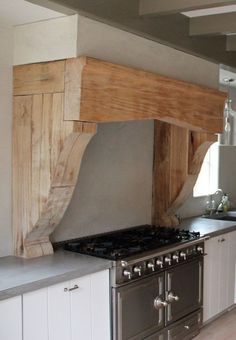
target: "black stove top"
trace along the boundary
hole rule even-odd
[[[64,248],[66,250],[103,258],[111,260],[119,260],[147,251],[159,249],[159,248],[177,243],[181,243],[194,240],[200,238],[200,233],[196,232],[191,232],[187,230],[182,230],[174,228],[162,227],[158,227],[151,225],[144,225],[142,226],[134,227],[127,229],[110,233],[68,241],[65,243]]]

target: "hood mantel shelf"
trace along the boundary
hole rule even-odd
[[[13,134],[13,225],[15,254],[19,256],[32,257],[46,255],[53,252],[49,237],[59,223],[70,201],[76,184],[83,155],[87,145],[96,132],[96,123],[122,121],[155,119],[154,191],[153,221],[162,224],[175,224],[174,213],[177,207],[183,202],[193,185],[201,166],[207,148],[215,139],[214,134],[223,131],[223,111],[225,95],[219,91],[142,71],[86,57],[65,60],[19,66],[14,67],[14,111]],[[157,191],[161,192],[161,197],[165,196],[164,200],[157,200]],[[188,156],[177,159],[179,155],[183,155],[183,147]],[[166,177],[160,177],[164,172]]]

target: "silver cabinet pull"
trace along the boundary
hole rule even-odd
[[[68,292],[73,291],[79,288],[79,286],[78,285],[74,285],[74,287],[72,288],[64,288],[64,292]]]
[[[190,326],[186,325],[183,327],[188,330],[190,329]]]

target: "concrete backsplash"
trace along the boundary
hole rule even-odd
[[[100,124],[98,128],[98,133],[91,141],[84,155],[77,185],[71,202],[62,221],[52,236],[52,241],[57,241],[94,234],[146,223],[151,223],[152,189],[153,141],[153,121],[136,121],[134,122],[122,123]]]

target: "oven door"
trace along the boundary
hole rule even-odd
[[[202,258],[186,263],[166,271],[166,301],[170,301],[166,309],[166,326],[173,322],[190,313],[200,308],[202,304],[202,268],[203,270],[202,261]]]
[[[113,340],[138,340],[142,339],[164,327],[164,308],[161,303],[164,299],[164,273],[153,276],[133,282],[118,288],[113,288]]]

